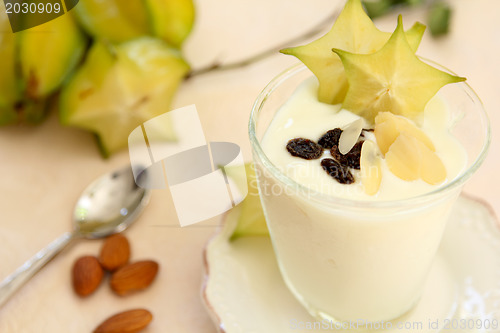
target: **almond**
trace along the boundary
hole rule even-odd
[[[145,328],[151,321],[153,317],[151,313],[147,310],[143,309],[133,309],[113,315],[113,316],[107,319],[96,328],[93,332],[96,333],[133,333],[138,332]]]
[[[129,293],[147,288],[153,281],[158,271],[158,265],[155,261],[149,260],[145,260],[126,265],[122,267],[113,273],[110,282],[111,289],[116,293],[120,295],[125,295]]]
[[[73,287],[76,293],[80,296],[84,297],[89,295],[97,289],[101,282],[103,277],[103,270],[97,258],[93,256],[83,256],[77,260],[74,264],[72,272]]]
[[[99,260],[103,268],[109,271],[113,271],[123,266],[128,263],[130,256],[130,246],[127,238],[120,234],[116,234],[111,236],[106,239],[103,245],[99,256]]]
[[[378,153],[378,149],[376,145],[373,141],[367,140],[363,145],[361,151],[360,159],[361,181],[364,188],[365,193],[369,195],[375,195],[379,190],[381,183],[382,178],[381,159]]]
[[[363,128],[363,118],[359,118],[345,126],[342,130],[342,132],[339,138],[339,142],[338,147],[340,152],[344,155],[348,153],[354,146],[357,142]]]

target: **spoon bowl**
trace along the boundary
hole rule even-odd
[[[74,229],[74,235],[92,239],[105,237],[111,234],[123,231],[134,221],[148,203],[150,195],[150,190],[138,187],[135,183],[131,167],[127,167],[104,175],[92,182],[83,192],[76,204],[73,215]],[[147,173],[143,172],[139,177],[145,177]]]
[[[91,239],[102,238],[124,230],[134,221],[147,205],[151,194],[151,190],[142,188],[136,185],[131,167],[129,166],[106,174],[93,181],[82,193],[76,204],[73,215],[74,231],[65,233],[36,254],[0,283],[0,307],[19,289],[46,264],[67,246],[72,240],[83,237]],[[148,175],[146,169],[138,177],[141,185]]]

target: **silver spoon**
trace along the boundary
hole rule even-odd
[[[73,217],[74,228],[72,232],[67,232],[52,242],[45,248],[41,250],[0,283],[0,307],[4,304],[16,291],[73,240],[79,238],[101,238],[117,232],[121,232],[131,224],[148,203],[151,192],[150,190],[141,188],[136,185],[131,168],[127,167],[104,175],[94,181],[84,190],[75,207]],[[143,177],[147,177],[146,171],[139,175],[141,183],[145,183]]]

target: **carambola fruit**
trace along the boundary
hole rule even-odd
[[[0,125],[6,125],[19,122],[34,123],[41,121],[44,117],[54,95],[61,85],[70,75],[82,58],[86,45],[86,40],[69,14],[61,16],[51,21],[17,33],[12,33],[3,2],[0,3]]]
[[[74,9],[75,14],[78,20],[85,30],[92,36],[115,43],[123,42],[149,34],[147,13],[142,0],[80,0],[78,4]]]
[[[245,236],[253,236],[268,235],[268,230],[259,195],[257,181],[254,166],[252,163],[247,163],[245,167],[247,182],[248,194],[242,202],[228,213],[228,219],[236,220],[236,225],[231,237],[231,239],[236,239]],[[231,168],[225,168],[228,177],[237,184],[241,183],[241,179],[238,178],[240,166],[234,167],[234,173]]]
[[[336,54],[332,52],[332,47],[353,53],[364,54],[370,54],[379,50],[389,39],[391,34],[378,30],[363,9],[360,0],[348,0],[343,10],[330,31],[322,37],[306,45],[281,50],[282,53],[293,55],[303,62],[315,75],[318,79],[319,83],[318,99],[322,102],[332,104],[342,103],[348,88],[348,83],[341,60]],[[425,29],[424,25],[417,23],[405,33],[412,48],[415,52],[418,47]]]
[[[19,32],[19,62],[22,75],[26,89],[26,96],[30,98],[37,99],[46,96],[55,91],[75,68],[81,59],[85,50],[86,44],[85,38],[78,28],[71,15],[63,15],[55,19],[41,25]]]
[[[336,47],[333,51],[339,55],[345,69],[349,87],[343,103],[343,108],[363,117],[369,122],[373,123],[375,117],[379,112],[388,111],[418,121],[428,101],[446,84],[464,81],[465,78],[455,76],[437,69],[425,63],[416,56],[414,50],[409,43],[405,35],[401,16],[399,16],[397,28],[388,41],[379,51],[371,54],[355,54]]]
[[[179,47],[189,34],[193,26],[195,17],[195,8],[192,0],[145,0],[149,15],[152,34],[163,39],[173,46]]]
[[[80,23],[89,34],[96,38],[114,43],[120,43],[140,37],[149,35],[161,38],[172,46],[179,48],[190,32],[193,26],[195,13],[193,0],[80,0],[79,4],[75,8],[76,15]]]
[[[96,41],[90,50],[85,62],[79,69],[68,84],[63,88],[60,99],[60,119],[63,124],[82,128],[97,134],[102,152],[106,156],[120,149],[127,147],[128,137],[132,130],[148,120],[169,111],[171,101],[180,83],[189,70],[189,66],[184,60],[178,50],[170,47],[163,40],[148,37],[145,37],[118,45]],[[175,135],[170,128],[164,128],[165,139],[174,139]]]
[[[20,82],[17,77],[16,70],[16,42],[15,35],[11,30],[7,14],[5,12],[5,7],[3,2],[0,2],[0,71],[0,125],[4,125],[12,123],[17,120],[17,114],[14,108],[14,106],[21,96],[21,89]]]

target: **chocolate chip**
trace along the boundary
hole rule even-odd
[[[294,156],[309,160],[316,159],[320,158],[323,152],[323,148],[318,144],[311,140],[302,138],[296,138],[288,141],[286,148],[291,155]]]
[[[321,146],[325,149],[330,149],[334,146],[338,146],[340,135],[341,137],[342,131],[340,128],[336,128],[328,131],[319,139],[318,144]]]
[[[363,141],[358,141],[354,146],[346,155],[342,154],[339,150],[338,146],[333,146],[330,150],[332,157],[343,166],[352,168],[360,170],[360,160],[362,144],[365,142]]]
[[[350,184],[354,183],[354,178],[352,174],[347,167],[342,166],[342,165],[333,159],[329,158],[321,160],[321,165],[326,172],[332,177],[342,184]]]

